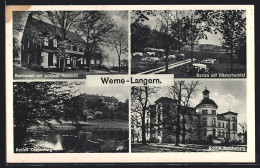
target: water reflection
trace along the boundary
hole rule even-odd
[[[79,132],[75,130],[73,131],[36,131],[28,133],[27,137],[26,146],[31,145],[33,148],[50,149],[51,152],[73,152],[77,153],[88,152],[128,152],[128,130],[116,129],[95,129],[97,130],[83,131]]]

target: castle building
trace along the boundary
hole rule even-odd
[[[46,69],[60,69],[63,65],[69,69],[74,68],[82,68],[86,67],[88,62],[95,65],[102,64],[102,58],[100,57],[100,53],[96,52],[97,57],[92,58],[88,59],[84,55],[84,50],[86,46],[86,41],[80,37],[76,32],[68,31],[66,38],[66,42],[62,40],[62,36],[59,30],[53,25],[45,22],[41,20],[35,19],[31,13],[30,13],[26,22],[21,42],[21,66],[25,67],[40,66]],[[61,49],[61,44],[63,44],[62,48],[64,48],[65,52],[62,56],[58,56]]]
[[[203,98],[198,105],[195,106],[195,108],[181,106],[180,109],[180,135],[180,141],[182,138],[182,134],[185,130],[185,136],[186,142],[196,143],[197,142],[211,142],[216,144],[226,142],[233,142],[237,140],[237,117],[238,113],[232,112],[230,111],[218,114],[218,106],[214,100],[210,99],[209,95],[210,91],[206,89],[202,92]],[[177,108],[178,108],[176,100],[166,97],[162,97],[155,101],[155,105],[151,106],[153,108],[149,108],[150,113],[147,114],[149,125],[148,129],[149,133],[147,136],[148,141],[153,142],[157,142],[172,143],[176,141],[176,137],[174,133],[174,129],[176,129]]]

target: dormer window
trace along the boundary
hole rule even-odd
[[[53,47],[57,48],[57,39],[53,39]]]
[[[49,37],[45,37],[44,40],[44,46],[48,46],[49,39],[47,38]]]

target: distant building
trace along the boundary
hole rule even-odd
[[[33,65],[40,66],[50,69],[60,68],[64,65],[70,68],[82,68],[87,66],[87,61],[90,61],[90,64],[102,64],[101,58],[87,60],[84,54],[84,49],[86,42],[76,33],[69,31],[67,33],[67,39],[69,45],[66,44],[65,55],[65,59],[61,59],[58,54],[59,48],[58,44],[61,42],[61,34],[58,29],[54,26],[50,24],[37,19],[33,18],[32,14],[29,14],[24,30],[21,42],[21,65],[24,67],[28,67]],[[56,29],[57,34],[53,34],[51,30],[55,31]]]
[[[103,102],[107,107],[108,108],[112,110],[116,109],[117,108],[119,103],[120,103],[119,100],[112,96],[111,97],[109,96],[93,95],[89,94],[82,94],[84,95],[80,95],[86,100],[100,100],[102,104]]]
[[[187,109],[184,117],[181,114],[181,123],[185,117],[186,122],[185,126],[186,130],[186,137],[187,142],[205,142],[222,143],[228,141],[230,142],[237,141],[237,117],[238,113],[233,112],[229,111],[225,113],[217,114],[218,105],[209,97],[210,90],[205,89],[202,93],[203,93],[203,98],[200,103],[193,108],[189,107]],[[150,106],[149,110],[147,113],[147,125],[149,125],[147,136],[147,140],[153,142],[159,142],[172,143],[176,141],[175,135],[169,130],[174,128],[173,125],[167,125],[167,119],[171,118],[172,120],[176,115],[177,105],[177,101],[173,99],[166,97],[162,97],[155,101],[155,105]],[[182,111],[186,107],[181,107]],[[183,130],[183,126],[181,126],[181,130]],[[180,140],[182,137],[180,134]]]

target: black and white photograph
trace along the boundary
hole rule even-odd
[[[14,153],[97,153],[128,152],[129,148],[128,113],[129,109],[128,100],[128,88],[87,87],[84,82],[19,82],[14,84],[14,103],[13,107],[14,111],[13,118],[14,116]]]
[[[231,152],[247,152],[247,127],[246,80],[219,80],[209,81],[205,80],[201,81],[187,80],[175,80],[174,85],[169,87],[131,87],[131,152],[216,152],[220,151]]]
[[[39,79],[43,78],[58,79],[71,79],[85,78],[86,75],[101,74],[128,74],[128,11],[32,11],[28,12],[24,11],[15,11],[13,14],[13,75],[14,79]]]
[[[246,78],[246,72],[246,11],[244,10],[133,10],[131,13],[131,74],[173,74],[177,78]]]

